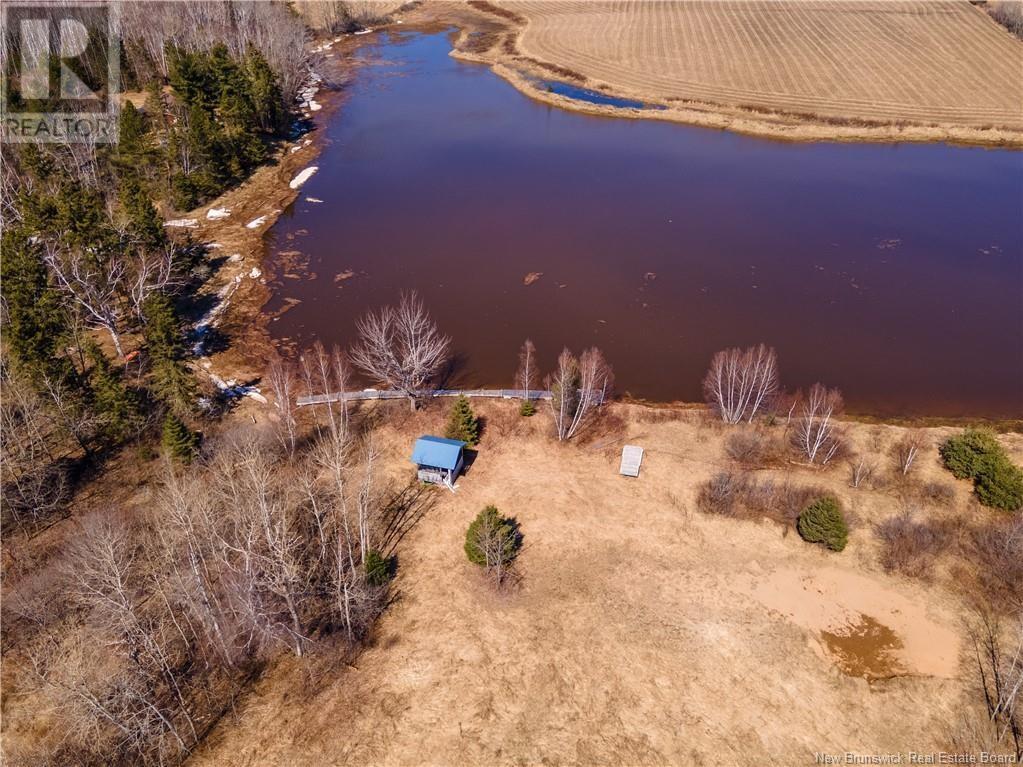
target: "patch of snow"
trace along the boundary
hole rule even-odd
[[[230,208],[224,207],[220,208],[212,208],[207,211],[207,219],[212,220],[220,220],[230,216]]]
[[[205,342],[211,328],[215,327],[220,318],[229,305],[230,297],[237,288],[241,281],[241,277],[237,276],[220,289],[217,294],[219,301],[195,324],[193,335],[195,340],[193,344],[193,353],[197,356],[202,356],[205,351]]]
[[[372,33],[375,30],[367,28],[369,29],[360,30],[353,33],[355,35],[363,35]]]
[[[174,219],[164,222],[164,227],[170,227],[193,228],[197,227],[199,223],[197,219]]]
[[[257,267],[253,267],[249,273],[249,277],[252,279],[258,279],[262,274],[261,270]]]
[[[256,229],[263,225],[266,221],[269,215],[263,215],[249,222],[246,227],[250,229]]]
[[[313,203],[323,203],[323,200],[320,199],[315,197],[307,197],[304,199],[308,202]]]
[[[210,249],[219,249],[223,247],[220,243],[212,242],[214,243],[209,243],[205,246]]]
[[[314,100],[309,101],[309,109],[314,112],[322,109],[322,105]]]
[[[267,404],[266,398],[262,395],[257,387],[249,385],[239,384],[234,379],[224,380],[211,371],[209,375],[214,384],[218,389],[226,398],[231,399],[243,397],[250,397],[263,404]]]
[[[228,259],[229,262],[239,262],[242,260],[242,256],[239,252],[231,255]]]
[[[311,166],[301,171],[289,184],[291,189],[297,189],[316,173],[318,170],[318,166]]]

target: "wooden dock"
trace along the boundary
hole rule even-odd
[[[297,406],[325,404],[336,402],[364,400],[403,399],[409,395],[401,391],[391,390],[366,389],[359,391],[350,391],[297,397]],[[450,397],[464,396],[471,397],[510,399],[523,399],[523,389],[485,389],[463,390],[439,389],[421,392],[419,398]],[[550,400],[553,394],[547,390],[528,390],[528,400]]]

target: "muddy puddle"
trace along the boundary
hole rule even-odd
[[[893,630],[871,617],[861,614],[850,623],[830,631],[820,631],[820,638],[837,665],[846,675],[862,677],[870,680],[890,678],[905,673],[905,669],[899,661],[898,654],[903,647],[903,643]]]

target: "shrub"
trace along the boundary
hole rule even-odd
[[[521,535],[514,519],[503,517],[495,506],[489,504],[477,516],[469,526],[466,532],[464,550],[470,562],[488,568],[507,566],[514,560],[521,545]]]
[[[955,488],[948,483],[935,481],[930,481],[920,485],[919,492],[920,497],[938,506],[945,507],[951,506],[955,499]]]
[[[175,459],[189,464],[196,454],[199,440],[198,434],[191,431],[174,413],[168,413],[164,419],[162,431],[162,444],[165,450]]]
[[[732,472],[722,472],[717,474],[701,486],[697,496],[697,506],[706,512],[728,516],[736,516],[740,510],[749,492],[751,481],[746,475]]]
[[[725,447],[726,451],[731,458],[746,466],[764,466],[773,462],[777,456],[777,447],[772,440],[759,432],[751,431],[742,431],[730,435],[726,440]]]
[[[518,411],[521,417],[530,417],[535,414],[536,410],[534,403],[528,399],[524,399]]]
[[[992,433],[976,429],[967,429],[962,434],[951,437],[940,446],[939,451],[944,465],[957,479],[975,479],[989,456],[1003,454],[1002,448]]]
[[[697,496],[697,505],[702,511],[726,516],[748,518],[767,517],[783,524],[795,524],[801,510],[816,498],[821,497],[823,490],[818,487],[756,479],[749,474],[737,472],[721,472],[702,485]]]
[[[945,465],[958,479],[974,479],[975,494],[982,505],[1014,512],[1023,508],[1023,471],[1012,462],[992,433],[974,429],[969,429],[945,441],[939,451]]]
[[[830,496],[825,496],[807,506],[799,516],[797,524],[797,529],[801,537],[805,540],[812,543],[820,543],[834,551],[841,551],[846,547],[848,536],[848,528],[841,510],[838,500]]]
[[[876,469],[876,464],[865,456],[857,454],[849,456],[848,460],[850,473],[849,476],[849,485],[854,488],[859,488],[870,481],[873,477]]]
[[[447,438],[463,441],[472,447],[479,443],[479,422],[471,407],[469,400],[463,395],[459,395],[452,408],[446,431]]]
[[[1017,511],[1023,508],[1023,470],[1013,464],[1004,454],[988,458],[975,478],[975,491],[978,499],[983,505],[1008,511]]]
[[[950,541],[945,531],[938,525],[928,522],[915,522],[907,513],[887,519],[875,527],[875,533],[882,543],[881,563],[886,572],[898,571],[913,577],[926,577],[930,572],[934,562],[934,557],[947,546]]]
[[[985,595],[1009,609],[1018,610],[1023,593],[1023,515],[1014,515],[1010,518],[991,519],[987,524],[973,530],[971,538],[974,550],[969,555],[972,560],[983,564],[976,572],[981,590]]]
[[[367,553],[364,565],[367,581],[374,586],[383,586],[392,578],[392,563],[390,558],[385,557],[378,551],[374,549],[370,549]]]

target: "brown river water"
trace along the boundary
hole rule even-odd
[[[600,346],[615,368],[620,393],[657,400],[699,400],[701,379],[715,350],[765,341],[778,349],[783,385],[796,389],[818,380],[843,389],[849,410],[880,415],[1023,416],[1023,152],[943,145],[787,144],[659,121],[595,117],[561,110],[530,100],[488,69],[449,58],[449,34],[378,34],[355,54],[363,63],[323,131],[319,169],[267,236],[273,293],[271,331],[282,347],[301,348],[316,340],[348,346],[358,317],[414,288],[452,339],[457,361],[450,386],[510,386],[519,344],[530,336],[548,369],[562,347]]]

